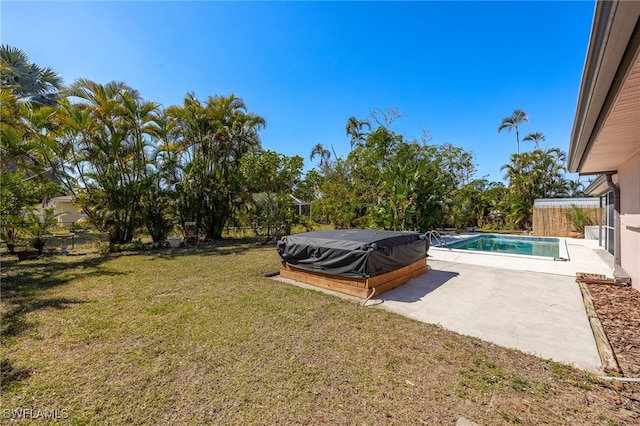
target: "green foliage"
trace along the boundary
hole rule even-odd
[[[565,214],[572,227],[572,230],[581,232],[585,232],[584,231],[585,226],[591,225],[593,222],[591,216],[595,209],[586,209],[572,203],[569,210]]]
[[[27,214],[26,233],[32,240],[32,246],[38,249],[39,253],[42,254],[45,243],[45,235],[49,234],[56,225],[59,214],[57,216],[52,208],[41,209],[40,215],[32,211]]]
[[[7,245],[11,252],[18,241],[29,236],[28,235],[25,225],[27,221],[27,216],[36,206],[39,200],[40,193],[40,187],[37,182],[25,178],[24,172],[4,172],[0,177],[0,196],[2,201],[0,204],[0,237]]]
[[[125,252],[136,251],[140,251],[145,249],[145,244],[140,241],[133,241],[135,242],[122,243],[118,243],[110,244],[109,251],[113,253]]]
[[[56,139],[49,137],[49,131],[53,128],[56,108],[44,105],[54,103],[62,80],[50,68],[42,68],[31,62],[25,53],[19,49],[2,44],[0,48],[0,182],[1,199],[0,208],[0,238],[6,242],[11,252],[19,240],[30,237],[38,240],[40,236],[33,236],[40,233],[35,224],[39,223],[32,214],[40,201],[57,192],[59,188],[56,182],[51,180],[52,170],[56,165],[50,161],[57,148]],[[41,247],[40,242],[33,241]]]
[[[66,98],[61,102],[65,127],[66,160],[71,164],[80,183],[80,188],[73,188],[72,182],[67,181],[67,187],[75,192],[77,202],[101,231],[109,231],[115,241],[123,243],[130,242],[143,223],[141,200],[149,193],[154,167],[151,151],[151,142],[157,127],[158,105],[142,99],[137,91],[122,82],[112,82],[102,85],[86,79],[79,79],[65,92]]]
[[[294,186],[299,182],[302,172],[303,158],[299,156],[290,157],[268,150],[254,150],[241,159],[241,170],[246,183],[245,219],[253,229],[256,236],[266,236],[272,238],[290,233],[293,225],[299,223],[299,216],[291,196]]]
[[[355,210],[355,205],[357,193],[352,180],[350,163],[341,158],[337,158],[329,164],[324,167],[321,172],[323,174],[322,181],[320,188],[321,198],[311,205],[317,215],[327,219],[337,228],[347,228],[351,227],[356,215]]]
[[[399,114],[395,109],[372,113],[372,121],[350,117],[344,127],[352,149],[346,158],[339,158],[322,143],[316,143],[309,157],[318,164],[302,178],[303,159],[261,150],[258,132],[266,125],[263,118],[248,111],[242,99],[234,95],[210,97],[200,102],[193,93],[188,93],[181,104],[162,110],[158,104],[144,100],[137,91],[123,82],[113,81],[103,85],[82,78],[59,94],[60,79],[52,70],[32,64],[21,50],[2,45],[0,52],[0,135],[3,202],[2,237],[9,242],[20,238],[20,230],[7,224],[21,221],[37,202],[59,192],[61,183],[99,231],[108,231],[113,242],[130,243],[141,231],[150,234],[154,242],[163,242],[173,227],[194,220],[207,239],[220,238],[225,225],[251,226],[256,234],[273,237],[286,232],[301,220],[290,198],[291,194],[311,203],[312,221],[331,224],[339,228],[366,227],[399,230],[423,230],[452,226],[459,230],[473,226],[496,229],[511,226],[525,230],[531,227],[533,199],[579,195],[582,184],[565,179],[565,154],[557,148],[538,149],[543,133],[530,133],[523,140],[536,142],[535,151],[514,154],[503,168],[509,187],[475,178],[474,154],[452,144],[430,145],[426,134],[421,141],[408,141],[390,127]],[[498,131],[515,129],[519,152],[519,126],[529,119],[524,111],[518,110],[501,121]]]
[[[430,229],[443,225],[447,211],[453,204],[452,194],[471,180],[475,172],[472,154],[451,145],[431,146],[425,142],[405,141],[403,137],[382,125],[372,130],[369,122],[350,118],[346,126],[347,134],[351,136],[352,150],[346,159],[339,158],[327,161],[316,168],[316,173],[321,176],[317,199],[312,210],[339,228],[370,227],[395,230]]]

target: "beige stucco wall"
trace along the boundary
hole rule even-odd
[[[53,203],[56,214],[62,214],[58,218],[58,223],[61,225],[66,225],[72,222],[74,223],[78,221],[81,217],[82,210],[78,207],[74,206],[72,202],[61,201],[57,201]]]
[[[620,191],[620,239],[621,265],[626,272],[631,276],[633,287],[640,290],[640,153],[636,153],[630,160],[618,167],[618,179]]]

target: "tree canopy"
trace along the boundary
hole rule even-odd
[[[408,140],[391,127],[400,114],[396,108],[373,112],[370,119],[348,118],[344,127],[350,151],[344,158],[336,155],[332,144],[316,143],[308,156],[316,165],[304,173],[304,158],[262,149],[259,133],[267,125],[263,117],[249,110],[243,99],[233,94],[198,99],[194,93],[187,93],[181,104],[165,107],[143,98],[139,92],[124,82],[113,81],[102,84],[83,78],[62,89],[62,79],[53,70],[33,64],[22,50],[2,45],[0,51],[0,159],[2,202],[1,221],[2,239],[11,244],[21,237],[21,224],[29,219],[36,207],[54,195],[71,194],[96,228],[109,234],[112,242],[129,242],[144,232],[158,243],[186,222],[195,222],[207,239],[221,238],[226,225],[250,228],[258,235],[273,238],[290,232],[292,226],[301,220],[292,202],[292,194],[312,204],[310,215],[315,221],[341,228],[359,227],[398,230],[425,230],[450,226],[461,229],[469,226],[531,228],[533,199],[581,195],[581,183],[566,178],[566,154],[558,148],[539,148],[545,136],[537,131],[522,138],[535,144],[534,150],[520,153],[519,126],[530,119],[521,109],[503,119],[497,131],[516,129],[517,151],[502,168],[506,185],[476,175],[475,154],[452,144],[432,145],[427,134],[420,140]]]

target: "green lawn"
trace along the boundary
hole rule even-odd
[[[264,278],[260,273],[277,270],[280,264],[275,249],[244,240],[219,242],[194,248],[105,256],[92,253],[63,257],[50,254],[35,261],[18,262],[4,254],[2,277],[2,412],[4,421],[18,408],[31,409],[28,415],[42,417],[56,409],[60,424],[453,424],[462,416],[482,424],[631,424],[633,414],[624,395],[625,389],[566,366],[496,346],[374,308]]]

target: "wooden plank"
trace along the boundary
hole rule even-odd
[[[423,258],[411,264],[385,274],[380,275],[369,278],[367,282],[367,288],[376,288],[385,283],[395,279],[399,277],[402,277],[414,271],[420,270],[422,268],[426,267],[427,263],[426,258]]]
[[[336,283],[344,285],[348,285],[362,289],[366,288],[366,278],[359,278],[338,276],[325,274],[317,272],[309,271],[289,265],[282,261],[281,271],[286,270],[304,274],[311,276],[318,277],[329,280]]]
[[[600,274],[577,272],[576,275],[576,280],[578,283],[593,284],[599,284],[619,286],[627,286],[631,284],[624,281],[619,281],[615,278],[609,279],[604,275]]]
[[[380,284],[376,287],[374,287],[376,290],[375,294],[378,295],[404,284],[410,280],[429,271],[426,265],[420,269],[412,271],[407,274],[388,281]]]
[[[606,280],[606,276],[602,274],[589,273],[581,272],[576,272],[576,280],[580,281],[585,280]]]
[[[371,294],[371,288],[376,288],[376,295],[380,294],[393,288],[397,287],[418,276],[428,271],[426,259],[425,258],[397,270],[381,275],[367,279],[353,278],[328,275],[304,270],[288,265],[283,261],[280,272],[280,276],[316,286],[340,292],[358,297],[365,298]]]
[[[621,373],[621,370],[618,364],[613,350],[607,337],[601,322],[598,317],[594,306],[592,297],[585,283],[579,282],[580,290],[581,290],[586,311],[592,330],[602,365],[605,371]]]
[[[281,277],[288,278],[315,286],[324,288],[362,298],[366,298],[370,293],[370,289],[361,288],[331,279],[331,278],[324,277],[317,274],[311,274],[306,271],[296,271],[282,268],[280,274]]]

